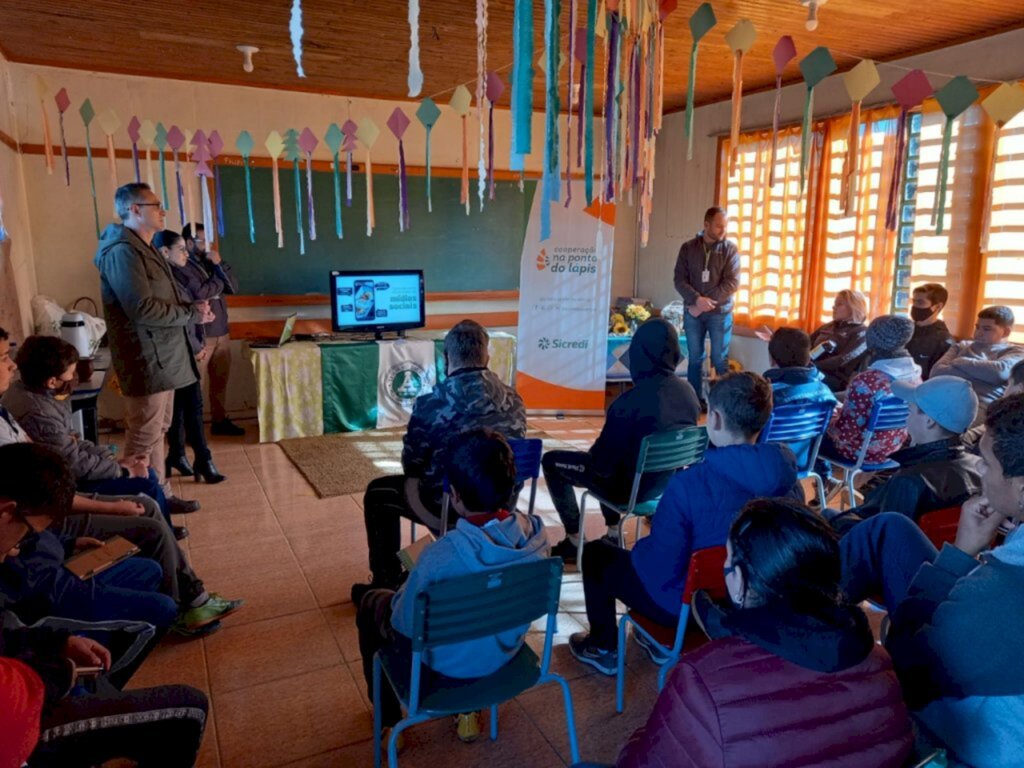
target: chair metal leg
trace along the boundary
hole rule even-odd
[[[389,738],[388,747],[388,754],[389,768],[398,768],[397,745],[402,732],[413,723],[406,721],[401,721],[392,728]]]
[[[854,483],[855,477],[859,474],[858,470],[854,469],[846,471],[846,482],[848,495],[847,498],[847,510],[855,506],[855,495]]]
[[[411,522],[410,527],[410,535],[411,539],[410,543],[414,543],[416,540],[416,530],[417,526],[415,522]]]
[[[625,667],[626,643],[626,632],[627,624],[632,621],[628,616],[624,616],[619,620],[618,631],[617,673],[616,680],[616,709],[618,713],[624,712],[624,689]]]
[[[662,664],[659,670],[658,685],[659,692],[663,689],[669,673],[679,661],[679,656],[674,654],[668,658],[664,664]]]
[[[580,505],[579,524],[577,550],[577,571],[582,574],[583,551],[585,542],[585,513],[586,503],[588,496],[586,490],[581,497]]]
[[[372,672],[373,698],[373,723],[374,745],[374,764],[375,768],[381,768],[382,764],[381,732],[382,728],[382,722],[380,702],[381,670],[379,657],[375,655],[373,662]]]
[[[826,507],[827,501],[825,495],[825,488],[823,479],[817,472],[813,472],[809,475],[813,480],[818,493],[819,507],[819,514],[823,514],[823,511]]]
[[[490,737],[492,741],[497,739],[498,737],[499,717],[497,704],[493,704],[490,709]]]
[[[542,678],[539,682],[544,682],[553,681],[558,683],[562,690],[570,745],[571,759],[572,764],[580,763],[580,760],[571,690],[565,679],[558,675],[554,674],[549,674],[546,678]]]

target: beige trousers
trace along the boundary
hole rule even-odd
[[[215,423],[227,419],[226,403],[227,399],[227,390],[231,364],[230,335],[226,334],[221,336],[207,336],[205,340],[205,347],[208,353],[203,360],[198,362],[202,387],[207,390],[210,405],[211,421]]]
[[[167,495],[172,495],[165,477],[165,462],[166,454],[165,437],[171,424],[173,413],[174,391],[170,390],[154,394],[138,397],[126,397],[125,417],[127,428],[126,433],[125,456],[147,455]]]

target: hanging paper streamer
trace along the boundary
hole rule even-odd
[[[250,157],[254,147],[254,142],[250,133],[243,130],[236,140],[235,145],[242,157],[245,174],[250,243],[255,243],[255,232],[253,208],[251,176],[250,161]],[[275,190],[276,188],[276,169],[275,171]]]
[[[303,224],[300,165],[301,151],[298,130],[290,129],[284,133],[284,158],[293,163],[293,170],[296,217],[296,231],[299,237],[299,255],[305,255],[305,236]]]
[[[422,89],[423,81],[423,73],[420,66],[419,25],[419,0],[409,0],[408,13],[408,21],[410,29],[409,65],[408,80],[408,97],[413,98],[418,96]]]
[[[933,89],[924,72],[918,69],[907,74],[892,87],[892,91],[901,109],[897,124],[897,145],[895,159],[890,177],[886,213],[886,230],[895,231],[898,223],[898,213],[901,181],[906,152],[906,140],[909,112],[922,104],[924,100],[932,95]]]
[[[175,171],[177,197],[179,214],[179,227],[182,228],[188,223],[186,213],[184,198],[184,190],[181,177],[181,173],[179,151],[185,144],[186,138],[184,134],[175,124],[167,133],[166,140],[172,151]]]
[[[410,123],[409,119],[401,109],[396,107],[388,119],[386,124],[398,141],[399,145],[399,204],[398,217],[400,232],[404,232],[409,226],[410,221],[408,203],[408,193],[406,169],[403,136]]]
[[[331,123],[325,135],[325,141],[332,154],[332,160],[335,206],[335,216],[336,234],[339,240],[343,238],[342,205],[339,159],[339,154],[344,137],[343,133],[336,123]]]
[[[140,162],[138,148],[138,144],[140,136],[141,123],[137,116],[133,116],[127,128],[127,130],[132,146],[132,157],[136,183],[141,183]]]
[[[745,19],[736,24],[725,37],[726,41],[734,55],[732,107],[730,142],[729,174],[734,176],[738,157],[739,133],[741,121],[742,88],[743,84],[742,72],[744,55],[752,46],[756,38],[756,31],[752,21]]]
[[[101,113],[97,118],[101,129],[105,136],[106,140],[108,167],[111,189],[111,199],[112,203],[118,186],[116,162],[116,153],[113,136],[120,127],[120,120],[111,108]],[[113,215],[117,215],[115,206]]]
[[[440,110],[432,99],[426,98],[421,103],[416,113],[418,119],[424,127],[426,132],[425,151],[426,185],[428,212],[432,212],[431,171],[431,130],[441,114]]]
[[[1002,128],[1017,115],[1024,110],[1024,90],[1019,83],[1004,83],[997,88],[980,104],[996,125],[994,140],[994,145],[998,150],[999,134]],[[990,227],[992,207],[993,184],[989,183],[984,209],[982,241],[982,246],[985,251],[989,250]],[[989,173],[988,178],[995,179],[995,165],[998,152],[992,152],[992,166]]]
[[[798,55],[793,38],[787,35],[780,38],[773,51],[773,58],[776,76],[776,89],[772,123],[771,148],[771,154],[769,174],[769,188],[774,187],[777,156],[778,133],[781,114],[782,80],[785,67]]]
[[[47,173],[52,175],[54,168],[54,155],[53,151],[50,127],[46,107],[46,100],[49,93],[49,88],[44,79],[37,75],[35,79],[35,86],[38,99],[40,104],[43,135],[45,162]]]
[[[307,206],[309,214],[309,236],[311,241],[316,241],[315,209],[314,205],[312,171],[312,154],[320,142],[307,126],[302,132],[299,138],[299,145],[305,155],[306,165]]]
[[[951,146],[953,122],[979,98],[979,92],[966,76],[959,76],[954,78],[934,95],[946,117],[943,134],[942,150],[938,175],[938,192],[934,215],[936,227],[936,235],[941,235],[944,229],[945,203],[947,194],[949,157]]]
[[[497,72],[492,71],[487,74],[486,95],[489,102],[488,119],[488,144],[487,167],[487,176],[489,180],[489,199],[493,200],[495,196],[494,169],[494,105],[504,92],[506,86]]]
[[[484,100],[487,84],[487,38],[488,16],[488,0],[476,0],[477,6],[476,26],[477,34],[477,75],[476,98],[478,124],[479,128],[478,167],[478,194],[481,212],[484,206],[484,197],[487,184],[487,172],[485,148],[484,105]]]
[[[70,170],[69,159],[67,150],[66,137],[64,123],[64,114],[71,104],[70,99],[65,88],[61,88],[55,96],[55,102],[58,108],[59,120],[59,125],[61,137],[62,156],[64,161],[66,186],[70,186]]]
[[[167,210],[171,204],[169,199],[166,175],[166,162],[165,151],[168,145],[168,134],[162,123],[157,123],[154,136],[154,142],[158,150],[160,159],[160,171],[163,207]]]
[[[293,57],[296,64],[298,78],[305,78],[302,62],[303,53],[302,40],[304,32],[303,25],[303,17],[301,0],[293,0],[290,19],[289,29],[292,46]]]
[[[587,45],[587,27],[577,27],[575,34],[575,39],[573,47],[573,53],[580,66],[580,76],[576,88],[576,169],[583,168],[585,110],[587,106],[585,102],[587,77],[586,59]]]
[[[570,0],[570,4],[567,35],[568,35],[568,49],[569,73],[566,100],[567,109],[566,128],[566,156],[565,171],[566,193],[565,208],[570,207],[572,194],[571,186],[572,144],[573,133],[572,129],[573,103],[573,97],[575,85],[575,67],[578,56],[576,50],[576,38],[577,0]],[[582,122],[582,114],[577,114],[577,122]]]
[[[470,91],[463,85],[459,85],[454,91],[449,104],[462,121],[462,169],[460,197],[460,203],[464,205],[468,216],[470,211],[469,194],[468,149],[468,136],[467,117],[471,100]]]
[[[586,36],[586,61],[581,73],[581,79],[583,83],[582,93],[584,106],[583,110],[585,126],[584,174],[585,194],[585,199],[587,206],[591,205],[593,198],[593,165],[594,143],[593,129],[595,61],[595,36],[598,26],[596,18],[597,0],[588,0]],[[603,21],[599,27],[603,31],[605,27]]]
[[[95,112],[92,106],[91,101],[87,98],[81,106],[79,112],[82,118],[86,132],[86,145],[87,161],[89,173],[94,213],[94,219],[97,238],[100,238],[100,225],[98,211],[94,172],[91,148],[91,142],[89,128],[90,124],[95,116]]]
[[[194,148],[191,156],[196,163],[195,173],[200,185],[200,190],[202,217],[205,232],[210,241],[214,240],[215,232],[211,199],[209,193],[208,180],[214,176],[209,164],[212,158],[209,146],[209,141],[203,130],[196,131],[190,143]]]
[[[543,184],[543,198],[541,204],[541,225],[540,240],[544,241],[550,237],[551,226],[550,203],[558,200],[559,190],[558,175],[560,170],[559,153],[559,129],[558,120],[560,108],[559,85],[560,55],[559,42],[561,0],[545,0],[545,12],[546,102],[545,113],[546,123]]]
[[[199,222],[200,217],[197,212],[195,201],[194,186],[188,174],[187,167],[182,174],[181,179],[181,187],[184,193],[185,213],[185,224]],[[189,128],[183,128],[182,131],[184,137],[183,146],[183,162],[188,163],[189,159],[190,149],[195,132]],[[212,233],[208,234],[212,239]]]
[[[533,67],[533,0],[515,0],[511,108],[512,137],[510,166],[514,170],[523,170],[523,157],[532,151],[532,106],[534,72]]]
[[[613,12],[607,17],[608,31],[605,39],[606,43],[605,59],[607,63],[604,103],[605,107],[604,124],[605,128],[604,161],[602,169],[603,193],[605,202],[613,202],[615,195],[615,165],[618,122],[617,109],[620,33],[619,13]]]
[[[365,170],[367,198],[367,236],[372,236],[372,232],[375,226],[375,206],[373,190],[373,179],[371,150],[380,133],[378,126],[371,118],[364,118],[358,126],[358,138],[366,150],[366,166]]]
[[[800,189],[804,189],[810,159],[813,107],[813,91],[818,84],[836,70],[837,66],[829,50],[823,45],[814,50],[800,62],[800,68],[805,80],[807,91],[802,127],[802,139],[800,177]]]
[[[854,198],[857,186],[857,174],[859,162],[860,124],[861,103],[880,82],[880,76],[874,61],[864,60],[843,76],[844,85],[852,103],[851,121],[842,175],[842,184],[840,198],[841,209],[845,215],[851,215],[854,209]]]
[[[341,150],[346,153],[346,207],[352,207],[352,176],[353,154],[357,147],[357,133],[358,127],[355,122],[349,119],[342,126],[342,131],[345,137]]]
[[[688,141],[687,148],[687,160],[692,159],[693,149],[693,116],[696,79],[697,53],[700,40],[716,25],[717,21],[714,11],[710,3],[704,2],[691,17],[689,21],[691,33],[693,39],[690,58],[690,67],[685,118],[685,129]]]
[[[224,147],[224,143],[217,130],[213,130],[208,139],[208,145],[213,166],[213,173],[215,193],[216,216],[218,237],[224,237],[225,233],[225,225],[223,209],[222,190],[219,175],[219,164],[216,160],[222,152]]]
[[[272,163],[272,178],[275,228],[278,238],[278,247],[283,249],[284,241],[281,206],[279,167],[278,160],[284,149],[284,142],[279,132],[271,130],[265,142],[265,146],[270,155]]]
[[[146,183],[153,189],[154,185],[154,179],[151,156],[151,149],[155,140],[156,134],[156,127],[149,119],[142,122],[138,132],[140,140],[145,150],[147,177]]]

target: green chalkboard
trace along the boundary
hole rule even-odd
[[[333,173],[326,171],[313,171],[313,187],[317,240],[309,239],[305,168],[300,179],[306,254],[300,256],[296,217],[294,166],[286,161],[279,166],[284,247],[279,249],[274,224],[271,168],[252,168],[253,205],[256,234],[254,245],[249,238],[244,168],[225,166],[220,167],[225,233],[219,245],[222,255],[231,263],[243,294],[283,295],[327,292],[330,269],[424,269],[426,291],[473,291],[518,289],[521,251],[537,181],[527,180],[521,193],[516,182],[497,182],[495,200],[485,200],[484,212],[479,211],[475,180],[471,180],[472,205],[469,217],[459,202],[460,178],[432,178],[433,211],[428,213],[425,176],[408,176],[410,227],[403,234],[399,229],[398,208],[399,186],[397,174],[374,174],[376,225],[372,237],[366,236],[366,191],[364,174],[353,174],[353,206],[344,206],[344,166],[341,171],[343,239],[336,235]]]

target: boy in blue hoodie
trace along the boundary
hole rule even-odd
[[[452,496],[452,508],[459,515],[455,529],[425,549],[400,590],[373,589],[366,593],[357,606],[357,623],[366,684],[372,697],[372,662],[375,652],[390,644],[409,647],[416,596],[434,583],[513,564],[530,562],[548,556],[549,547],[540,518],[514,511],[515,467],[513,452],[503,436],[493,430],[479,429],[461,434],[449,450],[447,474]],[[424,663],[436,672],[452,678],[474,678],[491,674],[513,658],[523,645],[528,625],[494,636],[447,646],[424,654]],[[399,703],[388,684],[381,690],[382,724],[390,728],[402,718]],[[480,731],[473,712],[468,717],[474,722],[467,727],[460,721],[460,737],[468,739]]]
[[[585,545],[583,582],[590,633],[575,633],[570,639],[570,650],[577,659],[607,675],[615,675],[617,658],[616,605],[617,599],[661,625],[674,626],[678,621],[691,552],[725,544],[730,524],[745,503],[753,498],[791,495],[802,501],[803,495],[798,485],[794,457],[787,447],[769,443],[756,445],[757,436],[766,423],[772,410],[772,390],[765,378],[750,372],[730,373],[718,379],[710,390],[707,426],[710,442],[716,447],[708,451],[703,462],[676,474],[669,483],[653,518],[651,534],[637,542],[631,553],[600,540]],[[660,661],[659,648],[645,648],[652,657]]]

